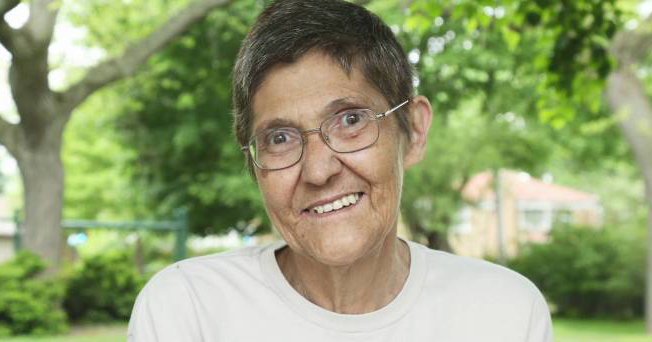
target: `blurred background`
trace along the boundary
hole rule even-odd
[[[276,240],[255,186],[245,169],[243,157],[232,133],[230,74],[239,45],[255,18],[269,1],[105,0],[0,0],[0,127],[0,341],[125,341],[126,325],[137,292],[151,275],[176,260]],[[652,298],[649,294],[646,323],[646,288],[652,280],[652,267],[648,258],[652,237],[652,9],[651,0],[441,0],[357,0],[384,19],[397,35],[417,73],[414,81],[419,93],[431,99],[435,115],[425,159],[405,175],[400,235],[435,248],[503,264],[527,276],[542,290],[552,310],[556,341],[652,341]]]

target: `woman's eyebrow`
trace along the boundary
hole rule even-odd
[[[295,127],[297,126],[295,122],[294,121],[282,118],[276,118],[268,120],[267,120],[263,122],[260,124],[258,129],[254,131],[255,133],[253,134],[257,134],[266,130],[268,130],[272,128],[289,127]]]
[[[328,103],[322,110],[322,117],[334,114],[343,108],[348,107],[362,107],[366,108],[369,105],[364,105],[365,101],[358,97],[348,96],[350,97],[345,97],[334,100]]]
[[[320,117],[325,118],[335,114],[343,108],[349,108],[353,107],[364,108],[369,108],[367,102],[363,98],[351,96],[346,96],[348,97],[339,98],[332,101],[322,108]],[[297,123],[292,120],[281,118],[276,118],[264,121],[263,121],[255,131],[254,129],[254,135],[272,128],[287,127],[298,127]]]

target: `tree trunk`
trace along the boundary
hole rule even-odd
[[[48,63],[48,53],[61,1],[53,0],[29,0],[29,16],[26,23],[19,29],[10,29],[3,16],[21,2],[13,0],[0,0],[0,43],[12,56],[12,63],[9,72],[9,82],[20,119],[20,124],[12,124],[0,118],[0,141],[17,161],[24,187],[24,199],[25,221],[23,225],[23,247],[35,252],[51,263],[46,273],[52,275],[58,270],[61,253],[62,235],[60,225],[63,205],[64,173],[61,158],[61,147],[63,131],[72,111],[89,96],[99,89],[115,81],[129,77],[153,54],[187,31],[191,25],[201,20],[213,9],[227,5],[233,0],[198,0],[192,1],[147,36],[128,45],[123,55],[103,62],[88,70],[86,76],[63,92],[52,91],[48,82],[50,67]]]
[[[64,183],[64,172],[61,157],[61,145],[64,122],[58,124],[53,124],[46,128],[46,133],[37,139],[27,139],[27,134],[23,135],[26,139],[20,139],[15,154],[23,182],[25,219],[22,227],[22,248],[35,252],[50,264],[45,272],[46,276],[54,275],[59,269],[62,241],[62,233],[60,225],[63,205]]]
[[[428,246],[433,249],[448,252],[452,252],[452,249],[448,241],[448,237],[446,233],[444,233],[437,231],[433,231],[425,233],[428,241]]]
[[[622,67],[618,70],[612,72],[608,79],[607,92],[609,102],[613,112],[619,119],[618,121],[628,142],[632,149],[641,173],[644,179],[648,212],[648,247],[646,287],[646,324],[648,333],[652,334],[652,153],[649,149],[652,145],[652,109],[649,98],[645,93],[644,88],[629,67]]]
[[[645,308],[646,326],[648,334],[652,335],[652,169],[644,170],[645,185],[646,191],[646,200],[648,208],[648,231],[647,266],[646,289],[646,301]]]
[[[142,236],[136,232],[136,237],[137,235],[135,246],[135,253],[134,258],[135,262],[139,275],[143,276],[145,273],[145,264],[144,247],[142,241]]]

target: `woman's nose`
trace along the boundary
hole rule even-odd
[[[342,163],[338,157],[338,153],[334,151],[327,145],[328,137],[321,135],[319,131],[316,131],[317,134],[305,134],[304,153],[301,163],[302,170],[301,175],[303,181],[319,186],[327,184],[330,178],[339,173],[342,168]]]

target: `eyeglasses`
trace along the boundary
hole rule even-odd
[[[376,142],[379,136],[379,120],[389,115],[410,101],[406,100],[400,104],[383,113],[376,114],[369,109],[351,109],[343,111],[324,120],[319,127],[302,131],[293,127],[271,128],[258,133],[251,138],[249,144],[241,147],[242,151],[248,151],[256,167],[265,170],[279,170],[291,167],[301,160],[308,133],[319,132],[327,146],[334,151],[340,153],[352,153],[368,148]]]

